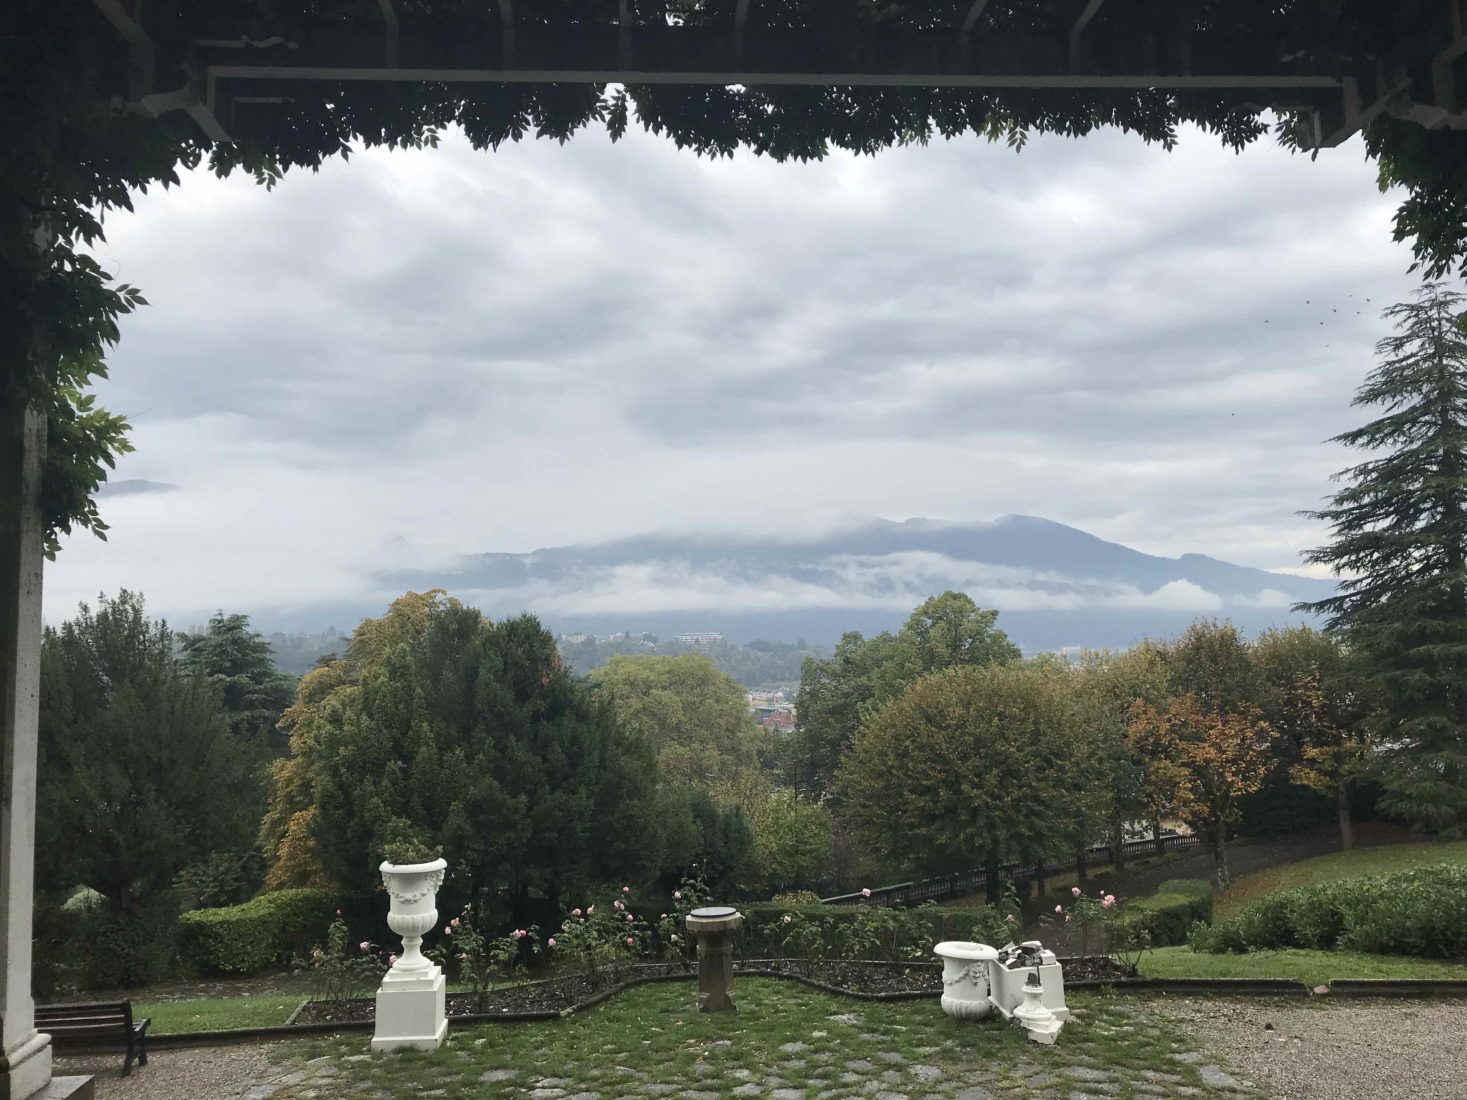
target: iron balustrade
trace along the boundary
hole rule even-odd
[[[978,868],[936,877],[873,888],[868,896],[860,891],[822,899],[822,904],[839,905],[865,904],[886,907],[909,907],[923,903],[971,894],[988,886],[988,868]],[[1000,880],[1005,882],[1032,881],[1079,871],[1082,861],[1086,869],[1110,865],[1115,861],[1116,849],[1111,845],[1099,845],[1087,849],[1083,855],[1062,863],[1051,864],[1046,861],[1024,864],[1013,862],[1002,864],[997,869]],[[1162,837],[1160,842],[1151,838],[1124,842],[1119,848],[1123,858],[1156,854],[1199,846],[1202,840],[1198,836],[1171,835]]]

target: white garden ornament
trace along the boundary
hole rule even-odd
[[[403,939],[403,951],[386,974],[376,995],[375,1031],[371,1046],[376,1052],[403,1049],[435,1050],[446,1036],[445,979],[441,968],[421,954],[422,937],[437,925],[436,893],[443,881],[446,861],[441,858],[423,863],[396,865],[385,861],[379,866],[390,901],[388,926]]]
[[[937,944],[934,951],[944,962],[942,1008],[951,1017],[967,1019],[984,1017],[995,1009],[1006,1019],[1017,1021],[1035,1041],[1051,1045],[1070,1013],[1064,1001],[1062,970],[1053,953],[1034,940],[999,950],[985,944],[963,941],[947,941]]]

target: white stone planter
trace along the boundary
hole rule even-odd
[[[421,953],[422,937],[437,925],[436,893],[442,884],[447,861],[440,858],[427,863],[395,865],[385,861],[379,866],[389,898],[388,926],[403,939],[403,951],[384,978],[376,996],[375,1031],[371,1046],[375,1050],[413,1049],[436,1050],[446,1034],[445,979],[441,969]]]
[[[998,951],[989,945],[965,941],[945,941],[936,945],[933,952],[942,959],[944,966],[941,1005],[944,1012],[951,1017],[966,1019],[980,1018],[988,1015],[993,1007],[990,997],[989,968],[997,959]]]

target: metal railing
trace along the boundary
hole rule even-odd
[[[844,894],[822,899],[822,904],[837,905],[866,904],[887,907],[906,907],[970,894],[987,887],[988,868],[979,868],[942,876],[873,888],[868,896],[860,892]],[[1005,882],[1031,881],[1079,871],[1082,859],[1079,855],[1065,862],[1005,863],[997,869],[1000,879]],[[1139,857],[1199,846],[1201,839],[1196,836],[1171,835],[1162,837],[1159,849],[1156,839],[1129,840],[1120,846],[1123,858]],[[1083,855],[1083,863],[1087,869],[1111,865],[1116,853],[1112,846],[1103,844],[1087,849]]]

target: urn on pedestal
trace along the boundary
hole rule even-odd
[[[441,968],[421,954],[422,938],[437,924],[436,893],[442,884],[447,861],[440,858],[427,862],[407,864],[381,863],[380,869],[389,899],[388,926],[403,939],[403,951],[384,978],[376,996],[376,1017],[372,1050],[416,1049],[429,1051],[438,1047],[446,1034],[445,979]]]

